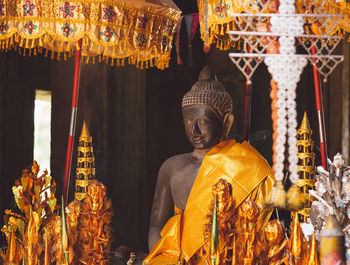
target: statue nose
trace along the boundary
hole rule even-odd
[[[192,126],[192,135],[196,136],[197,135],[201,135],[201,131],[199,127],[198,122],[194,122]]]

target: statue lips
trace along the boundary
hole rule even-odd
[[[198,148],[198,146],[203,146],[205,143],[205,137],[198,136],[194,136],[193,138],[192,136],[192,142],[194,146]]]

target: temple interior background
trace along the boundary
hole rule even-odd
[[[113,200],[114,214],[114,246],[124,245],[142,251],[147,251],[147,236],[154,189],[158,170],[162,162],[172,155],[191,151],[191,147],[186,138],[182,121],[181,102],[183,96],[195,82],[202,67],[207,64],[214,70],[218,78],[226,87],[233,97],[235,122],[230,135],[242,141],[244,110],[245,80],[228,57],[228,51],[221,51],[213,46],[209,53],[203,53],[203,46],[198,30],[192,44],[194,66],[188,66],[188,44],[186,30],[183,24],[181,29],[180,50],[183,65],[177,65],[174,48],[170,67],[164,70],[150,69],[141,70],[132,65],[121,67],[113,67],[106,63],[82,64],[75,146],[85,119],[92,137],[96,164],[96,178],[106,184],[108,197]],[[51,153],[47,154],[51,162],[51,174],[57,183],[57,194],[61,194],[62,189],[71,107],[71,99],[73,83],[74,59],[58,61],[46,58],[42,55],[27,57],[21,56],[13,51],[0,56],[0,213],[14,205],[11,188],[15,179],[19,177],[22,170],[33,162],[34,130],[34,101],[36,89],[51,91],[52,102],[51,121]],[[337,68],[326,83],[322,83],[327,138],[328,156],[332,157],[341,150],[347,159],[349,155],[349,42],[338,47],[345,55],[345,62]],[[272,150],[272,129],[269,90],[270,75],[262,64],[254,76],[253,81],[251,133],[255,147],[271,162]],[[313,82],[312,69],[309,64],[304,71],[297,89],[298,119],[300,125],[304,111],[307,111],[316,146],[320,145]],[[174,0],[179,8],[186,14],[197,12],[196,2],[187,0]],[[73,154],[73,162],[70,187],[70,201],[74,196],[76,155],[76,147]],[[0,244],[5,242],[1,234]],[[1,219],[0,228],[4,224]]]

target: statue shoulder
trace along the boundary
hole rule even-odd
[[[182,168],[187,164],[188,164],[190,159],[191,159],[191,153],[184,153],[186,154],[181,154],[170,157],[164,161],[160,168],[159,172],[161,172],[165,171],[171,173],[176,171]]]

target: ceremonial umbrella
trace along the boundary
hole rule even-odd
[[[75,125],[77,109],[80,63],[81,59],[86,62],[94,62],[97,57],[99,61],[104,60],[112,65],[124,65],[126,58],[131,63],[142,69],[154,66],[160,69],[167,67],[169,62],[173,35],[181,12],[171,0],[74,0],[70,1],[58,0],[0,0],[0,50],[5,51],[12,49],[18,49],[20,54],[27,55],[35,54],[45,48],[47,56],[51,51],[51,58],[63,59],[72,56],[75,51],[75,66],[72,102],[72,111],[63,190],[65,201],[67,200],[73,141],[75,132]]]
[[[237,43],[229,38],[227,33],[231,30],[236,30],[237,19],[229,14],[235,13],[268,13],[268,7],[279,4],[279,0],[197,0],[201,33],[201,37],[204,42],[204,50],[208,52],[211,44],[216,43],[216,47],[227,50],[232,46],[236,46],[240,47],[240,43]],[[324,19],[325,25],[329,28],[326,33],[324,28],[318,28],[316,25],[320,24],[320,20],[316,21],[315,25],[313,34],[320,35],[338,35],[345,37],[350,31],[350,4],[349,0],[295,0],[297,13],[315,13],[316,11],[320,13],[343,14],[343,18],[338,18]],[[313,66],[314,74],[315,92],[319,124],[323,136],[320,140],[321,144],[322,162],[323,166],[327,169],[326,155],[325,128],[323,119],[322,98],[317,70]],[[251,83],[246,83],[245,100],[244,131],[244,139],[249,140],[251,108],[251,103],[252,87]],[[254,72],[248,66],[246,72]],[[318,44],[315,43],[312,46],[314,50]],[[249,51],[249,44],[244,49]]]

